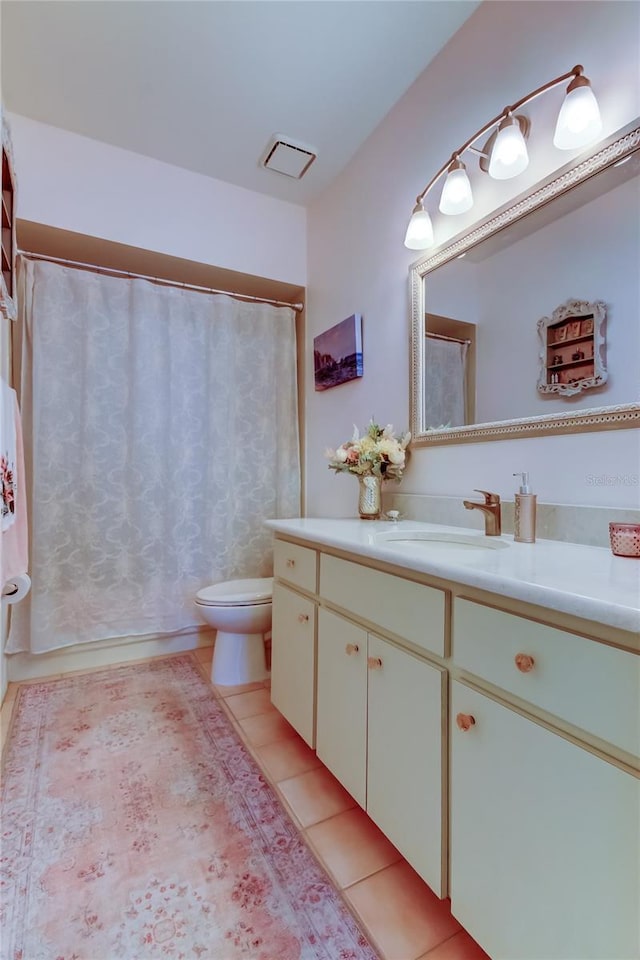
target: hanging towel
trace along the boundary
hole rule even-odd
[[[28,563],[28,538],[24,460],[21,423],[16,393],[0,378],[0,475],[1,493],[0,506],[1,512],[0,535],[0,587],[13,577],[27,573]]]
[[[0,529],[3,533],[12,526],[16,518],[15,510],[16,506],[17,482],[17,436],[15,422],[15,410],[16,398],[15,393],[5,382],[1,380],[0,411],[0,448],[1,518]]]

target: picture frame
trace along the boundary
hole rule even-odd
[[[353,314],[314,338],[314,382],[316,391],[323,391],[363,376],[362,325],[362,315]]]

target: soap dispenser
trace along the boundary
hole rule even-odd
[[[515,542],[531,543],[535,542],[536,512],[536,495],[532,494],[529,484],[529,476],[527,472],[513,473],[514,476],[520,476],[522,481],[519,490],[515,495],[514,538]]]

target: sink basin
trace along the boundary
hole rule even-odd
[[[440,553],[477,552],[500,550],[509,547],[508,543],[497,537],[490,537],[480,534],[468,534],[448,532],[414,531],[409,530],[405,531],[399,530],[378,535],[375,542],[386,546]]]

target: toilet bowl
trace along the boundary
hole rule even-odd
[[[269,675],[266,667],[264,634],[271,629],[272,596],[273,582],[272,577],[227,581],[203,588],[196,595],[195,602],[199,612],[206,622],[217,630],[211,672],[211,682],[221,685],[237,685],[265,680]]]

